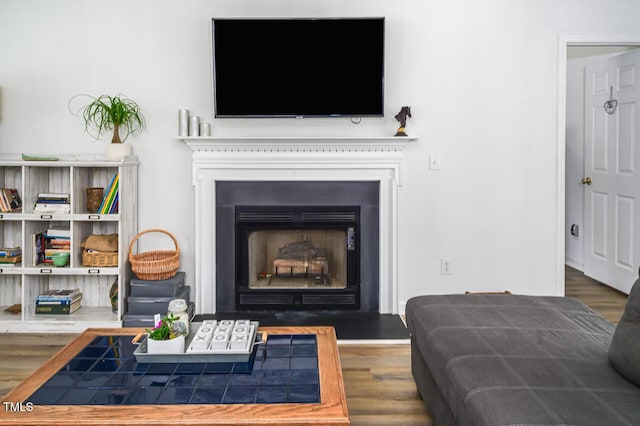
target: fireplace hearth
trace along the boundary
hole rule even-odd
[[[216,199],[216,260],[218,281],[216,312],[272,311],[291,310],[338,310],[372,312],[379,312],[379,186],[378,182],[313,182],[301,181],[257,182],[227,181],[216,184]]]

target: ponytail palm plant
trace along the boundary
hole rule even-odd
[[[74,96],[69,102],[69,108],[71,111],[71,104],[73,100],[79,97],[85,97],[90,99],[90,102],[81,108],[83,118],[85,122],[85,131],[97,139],[101,138],[106,132],[113,130],[111,143],[122,143],[127,139],[129,135],[136,135],[141,133],[145,127],[145,121],[139,107],[136,102],[121,94],[113,96],[103,95],[96,97],[89,95],[83,94]],[[120,138],[120,129],[123,128],[126,132],[123,139]],[[94,127],[97,132],[94,136],[89,129]]]

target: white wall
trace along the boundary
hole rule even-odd
[[[177,235],[183,254],[183,269],[193,278],[194,221],[189,149],[177,140],[177,109],[188,108],[201,116],[212,115],[209,58],[209,21],[212,16],[385,16],[387,20],[386,118],[365,120],[358,126],[341,119],[299,120],[212,120],[214,135],[391,135],[398,127],[393,116],[402,105],[412,105],[413,118],[408,120],[407,131],[422,138],[408,150],[406,183],[401,192],[401,302],[416,294],[500,290],[532,294],[557,294],[563,286],[556,282],[559,255],[557,246],[564,233],[557,228],[557,171],[558,39],[561,34],[640,34],[640,1],[555,0],[394,0],[113,0],[0,0],[0,84],[2,91],[0,130],[0,153],[103,153],[105,142],[92,141],[84,132],[82,122],[67,111],[67,100],[76,93],[125,93],[142,105],[148,122],[147,132],[131,141],[140,160],[139,229],[162,227]],[[440,276],[440,257],[453,257],[453,276]],[[442,171],[427,170],[428,153],[441,154]]]

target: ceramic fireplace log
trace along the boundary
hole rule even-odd
[[[329,273],[329,265],[327,260],[323,258],[313,259],[309,260],[303,259],[275,259],[273,263],[273,270],[275,275],[292,274],[290,275],[311,274],[320,274],[324,275]]]

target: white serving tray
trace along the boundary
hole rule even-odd
[[[249,321],[252,326],[252,331],[249,337],[249,343],[247,347],[242,349],[212,349],[197,351],[189,351],[191,343],[202,323],[190,323],[190,332],[185,341],[185,353],[163,354],[147,353],[147,343],[148,335],[142,334],[135,336],[132,342],[138,345],[134,352],[135,359],[141,363],[203,363],[226,362],[248,362],[250,359],[256,344],[262,344],[266,339],[266,334],[258,331],[259,322],[255,321]]]

